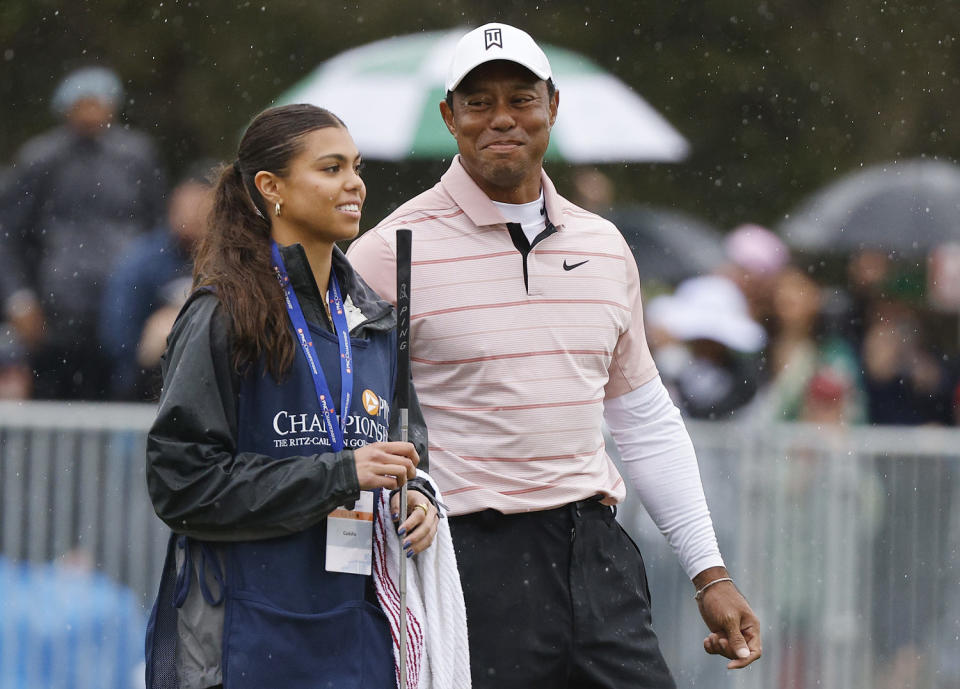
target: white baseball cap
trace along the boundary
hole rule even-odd
[[[749,353],[759,351],[766,344],[766,334],[762,326],[751,318],[747,301],[737,286],[727,278],[712,275],[691,278],[679,284],[673,295],[658,296],[650,301],[644,309],[645,319],[649,325],[661,328],[677,339],[684,341],[707,339],[718,342],[731,349]]]
[[[542,80],[552,79],[552,71],[546,55],[528,33],[515,27],[499,23],[489,23],[471,31],[462,37],[457,45],[447,73],[446,86],[447,91],[454,91],[468,73],[481,64],[495,60],[505,60],[517,63],[525,67]]]

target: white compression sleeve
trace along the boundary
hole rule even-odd
[[[650,516],[678,556],[685,571],[691,579],[705,569],[723,564],[703,490],[695,451],[680,414],[658,376],[629,393],[604,402],[604,418],[620,453],[625,471]]]

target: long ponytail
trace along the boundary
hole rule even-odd
[[[339,118],[324,109],[308,105],[292,105],[267,110],[254,119],[241,139],[237,161],[220,169],[207,230],[198,248],[194,268],[194,287],[213,287],[230,318],[233,344],[232,363],[238,372],[263,358],[267,369],[276,380],[280,380],[293,364],[296,344],[288,324],[283,295],[272,269],[270,253],[271,227],[268,210],[254,183],[255,175],[262,170],[284,176],[291,160],[301,151],[302,136],[317,129],[343,125]]]

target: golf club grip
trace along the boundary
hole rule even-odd
[[[397,253],[396,271],[397,279],[397,368],[396,399],[400,410],[409,408],[410,352],[410,309],[412,233],[410,229],[400,229],[396,231]]]

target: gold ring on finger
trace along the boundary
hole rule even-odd
[[[413,509],[422,509],[424,514],[424,518],[426,518],[429,514],[429,508],[423,503],[419,503],[413,507],[415,508]]]

